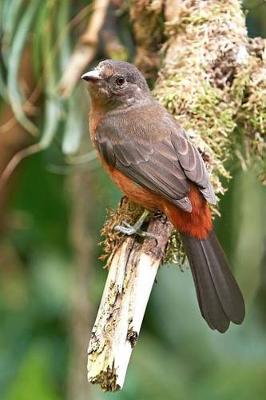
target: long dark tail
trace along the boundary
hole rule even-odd
[[[199,306],[203,317],[211,328],[223,333],[229,328],[230,321],[239,324],[243,321],[245,314],[245,306],[242,294],[236,281],[230,270],[223,251],[216,237],[214,231],[211,231],[206,239],[198,239],[194,237],[182,234],[182,238],[191,268],[196,289]]]

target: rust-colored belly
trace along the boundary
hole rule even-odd
[[[126,176],[117,170],[105,164],[104,166],[105,168],[111,176],[112,179],[120,189],[129,199],[136,203],[137,203],[150,210],[155,210],[160,208],[158,205],[159,200],[159,196],[151,192],[150,190],[143,188]]]
[[[117,170],[104,163],[105,168],[111,176],[113,180],[121,190],[132,201],[139,204],[148,209],[153,211],[158,210],[162,211],[179,231],[202,239],[206,237],[212,228],[211,214],[207,203],[197,188],[193,185],[191,185],[189,196],[192,206],[192,212],[190,213],[184,211],[160,195],[152,192],[148,189],[143,188]]]

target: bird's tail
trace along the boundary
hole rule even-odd
[[[182,234],[182,239],[191,268],[196,290],[199,306],[203,317],[211,328],[223,333],[227,330],[231,321],[239,325],[243,321],[245,314],[245,307],[242,294],[236,281],[230,270],[223,251],[216,237],[214,231],[211,231],[205,239],[198,239],[188,235]]]

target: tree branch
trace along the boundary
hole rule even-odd
[[[165,252],[165,249],[173,227],[165,218],[154,218],[149,222],[148,232],[154,234],[159,240],[148,238],[141,243],[133,238],[127,238],[117,250],[113,256],[107,280],[95,324],[93,328],[88,350],[88,381],[100,384],[103,390],[114,391],[122,388],[128,364],[132,350],[136,344],[146,307],[155,278]]]

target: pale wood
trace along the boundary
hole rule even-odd
[[[97,317],[93,328],[88,350],[88,381],[100,384],[103,390],[114,391],[122,388],[124,381],[129,360],[133,349],[137,341],[148,300],[158,269],[162,261],[167,243],[173,227],[170,222],[155,217],[149,224],[148,231],[158,236],[158,240],[147,238],[142,244],[136,239],[130,237],[125,240],[113,256]]]

